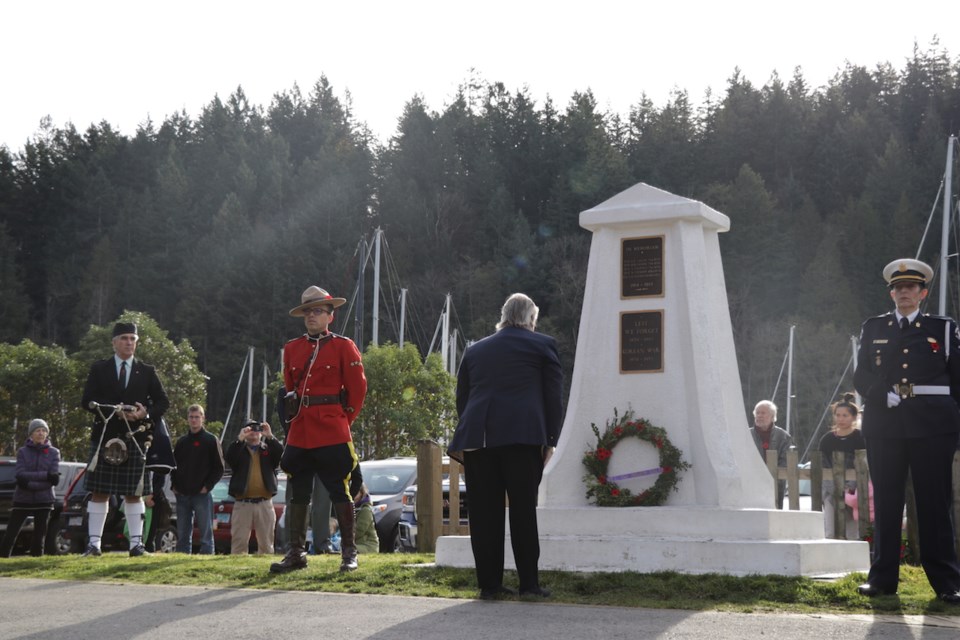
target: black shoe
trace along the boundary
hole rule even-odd
[[[954,591],[950,592],[944,592],[937,595],[938,599],[946,603],[955,605],[960,604],[960,591]]]
[[[81,555],[83,557],[98,557],[102,555],[101,549],[89,544],[86,549]]]
[[[516,591],[515,591],[502,585],[498,587],[490,589],[482,589],[479,596],[480,600],[495,600],[503,597],[516,595]]]
[[[886,595],[896,595],[896,590],[889,590],[874,586],[869,583],[865,583],[857,587],[858,594],[868,597],[874,597]]]
[[[335,549],[330,541],[328,539],[316,547],[315,554],[332,554],[339,553],[339,551]]]
[[[141,544],[137,544],[129,550],[129,557],[138,557],[146,555],[150,555],[145,549],[145,547]]]
[[[280,574],[302,569],[307,568],[307,555],[305,550],[297,547],[293,547],[287,553],[282,561],[277,563],[270,564],[270,572]]]
[[[522,596],[535,596],[543,598],[548,598],[552,595],[550,591],[541,587],[537,587],[533,589],[525,589],[520,590],[519,594],[522,598]]]

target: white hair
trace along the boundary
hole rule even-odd
[[[497,331],[506,327],[513,327],[524,328],[534,332],[536,326],[539,310],[531,298],[522,293],[514,293],[508,297],[501,309],[501,321],[496,325]]]
[[[768,400],[760,400],[755,406],[753,412],[755,418],[758,409],[763,406],[767,407],[772,412],[774,421],[776,420],[778,410],[776,405],[772,401]]]

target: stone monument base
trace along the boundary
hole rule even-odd
[[[632,571],[643,573],[671,571],[687,574],[716,573],[739,576],[755,574],[806,576],[867,571],[869,567],[869,548],[867,542],[824,539],[822,513],[814,512],[699,507],[645,507],[606,508],[589,506],[538,508],[538,517],[541,545],[540,569],[585,572],[609,572]],[[443,566],[473,568],[474,561],[468,536],[445,536],[437,539],[436,564]],[[515,569],[508,530],[505,548],[505,568]]]

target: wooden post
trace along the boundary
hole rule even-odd
[[[460,522],[462,516],[460,506],[460,476],[463,472],[463,466],[455,460],[450,460],[450,501],[450,535],[460,536],[470,534],[470,527],[465,525],[461,527]]]
[[[858,527],[858,535],[860,539],[863,539],[871,524],[870,515],[869,469],[867,459],[866,450],[860,449],[855,451],[855,466],[857,489]]]
[[[418,551],[426,553],[435,552],[437,538],[441,535],[442,525],[442,494],[441,451],[439,445],[433,441],[423,440],[417,444],[417,463],[418,483],[416,508],[418,528],[417,539]]]
[[[449,505],[448,514],[449,522],[445,529],[445,535],[463,535],[469,532],[467,527],[461,527],[460,520],[461,520],[460,507],[461,502],[459,488],[462,467],[456,460],[450,459],[448,475],[449,485],[448,499]]]
[[[834,451],[832,455],[832,464],[831,473],[833,484],[832,494],[834,502],[834,538],[842,540],[846,539],[846,506],[844,497],[845,491],[845,453],[838,451]]]
[[[799,480],[798,453],[795,446],[791,446],[787,453],[787,472],[786,476],[789,508],[792,511],[799,511]]]
[[[823,482],[823,476],[822,455],[819,451],[815,451],[811,459],[811,467],[810,471],[811,477],[811,509],[814,511],[823,511],[823,502],[822,498]]]
[[[778,452],[774,450],[766,450],[766,463],[769,471],[774,480],[773,504],[775,509],[781,509],[782,505],[778,504],[779,494],[779,481],[777,468],[778,456]]]

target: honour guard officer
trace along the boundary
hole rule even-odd
[[[350,339],[331,333],[328,328],[334,317],[334,310],[346,302],[344,298],[336,298],[317,286],[311,286],[302,293],[301,304],[289,312],[291,316],[304,318],[307,333],[286,343],[283,354],[286,415],[290,422],[280,468],[290,475],[291,500],[285,517],[290,537],[290,548],[282,561],[271,565],[271,572],[282,573],[307,567],[306,536],[309,507],[315,476],[325,486],[330,495],[341,530],[341,572],[357,569],[357,554],[353,497],[350,492],[351,471],[358,465],[350,428],[362,408],[367,388],[360,352]]]
[[[875,499],[875,544],[868,581],[857,589],[866,597],[896,593],[898,586],[901,543],[901,526],[907,474],[911,473],[917,506],[921,563],[938,598],[950,604],[960,604],[960,570],[954,545],[954,530],[949,513],[952,503],[952,464],[960,430],[960,334],[953,319],[920,313],[920,303],[928,296],[927,284],[933,276],[932,268],[919,260],[901,259],[888,263],[883,272],[896,310],[867,320],[862,326],[854,383],[865,402],[862,424]]]

